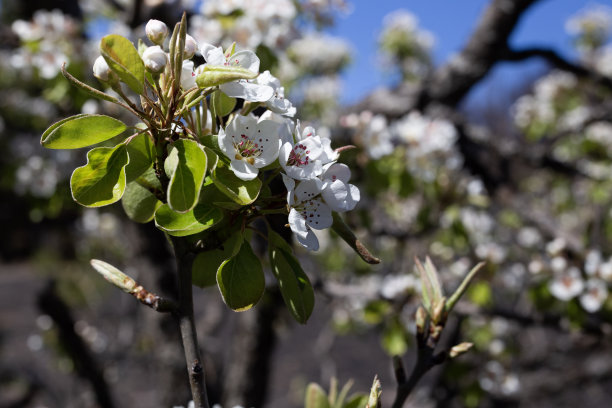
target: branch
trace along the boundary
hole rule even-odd
[[[578,77],[590,80],[597,84],[604,86],[612,92],[612,78],[602,75],[597,72],[586,67],[569,61],[563,57],[553,49],[545,48],[528,48],[520,50],[514,50],[507,47],[501,55],[501,60],[510,61],[523,61],[535,57],[542,58],[555,67],[562,70],[572,73]]]
[[[482,16],[475,30],[466,45],[459,54],[451,59],[447,64],[436,70],[432,76],[425,84],[417,107],[421,109],[433,102],[455,107],[464,97],[490,70],[501,58],[501,50],[507,49],[508,40],[526,10],[539,0],[493,0]]]
[[[205,384],[205,374],[199,352],[193,312],[192,275],[192,266],[194,255],[188,248],[188,244],[184,238],[170,237],[172,243],[174,248],[178,272],[179,300],[179,305],[175,315],[178,319],[188,372],[190,385],[195,408],[209,408],[208,399]]]

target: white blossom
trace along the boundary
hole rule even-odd
[[[265,102],[267,108],[276,113],[291,117],[295,116],[296,109],[289,100],[285,98],[284,91],[284,87],[282,87],[280,81],[266,70],[257,77],[253,82],[261,85],[270,86],[274,92],[273,96]]]
[[[316,251],[319,247],[319,243],[317,238],[312,229],[322,229],[329,228],[333,222],[331,209],[320,197],[323,182],[317,178],[301,181],[296,186],[296,181],[283,175],[283,180],[288,191],[288,203],[291,207],[288,218],[290,227],[292,231],[301,245],[310,250]]]
[[[248,50],[236,52],[228,57],[224,54],[221,47],[215,47],[209,44],[204,44],[201,48],[201,52],[205,59],[207,64],[215,66],[235,66],[243,68],[255,73],[259,73],[260,60],[253,52]],[[242,99],[252,102],[265,102],[272,98],[275,89],[267,85],[262,85],[244,80],[230,82],[219,85],[220,90],[228,96]]]
[[[321,178],[324,182],[321,194],[323,198],[333,211],[340,212],[345,212],[353,209],[360,199],[360,190],[355,186],[348,183],[351,174],[348,165],[337,163],[333,163],[327,167]]]
[[[320,136],[316,135],[315,131],[310,125],[301,132],[299,121],[296,127],[295,136],[296,142],[286,142],[281,147],[279,155],[279,162],[286,174],[294,179],[303,180],[311,179],[320,175],[323,171],[323,163],[319,158],[324,152]]]
[[[549,286],[550,293],[555,297],[563,301],[567,301],[579,295],[584,290],[584,282],[578,269],[574,267],[571,267],[564,272],[556,275],[553,280],[550,281]]]
[[[583,308],[588,312],[592,313],[598,311],[606,300],[608,296],[608,291],[606,283],[604,281],[597,279],[589,279],[586,283],[585,291],[580,297],[580,302]]]
[[[110,68],[105,59],[100,55],[95,61],[93,67],[93,73],[95,77],[104,82],[109,81],[113,73]]]
[[[253,116],[245,116],[237,115],[224,130],[219,131],[218,139],[220,148],[231,161],[230,167],[237,177],[243,180],[251,180],[257,177],[259,169],[271,164],[278,157],[280,140],[278,135],[279,125],[271,120],[258,120]]]

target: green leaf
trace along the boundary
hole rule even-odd
[[[96,114],[79,114],[61,120],[51,125],[43,134],[41,138],[41,142],[42,146],[52,149],[73,149],[85,147],[105,141],[122,133],[128,127],[122,122],[109,116]]]
[[[184,213],[180,213],[172,210],[167,204],[163,204],[156,210],[154,218],[156,226],[170,235],[179,237],[195,234],[210,228],[219,222],[223,219],[223,213],[220,209],[202,205],[198,205],[191,211]]]
[[[87,164],[74,170],[71,177],[71,190],[73,199],[82,205],[89,207],[97,207],[111,204],[122,198],[126,184],[125,167],[129,160],[126,147],[125,145],[121,144],[114,147],[101,147],[90,150],[87,154]]]
[[[237,254],[244,239],[241,232],[237,231],[224,241],[221,247],[201,252],[197,255],[193,262],[192,271],[192,280],[193,284],[202,287],[211,286],[216,284],[217,271],[223,262],[229,259]]]
[[[187,212],[194,208],[197,202],[205,175],[207,166],[207,155],[197,142],[186,139],[180,139],[174,143],[174,147],[166,160],[169,165],[165,165],[166,170],[169,174],[170,178],[168,189],[168,204],[174,211],[183,212]]]
[[[402,355],[408,350],[408,335],[405,329],[397,319],[393,319],[384,329],[381,341],[383,348],[390,356]]]
[[[241,311],[248,310],[257,303],[264,293],[265,287],[265,279],[262,267],[258,257],[253,252],[249,243],[245,239],[241,245],[240,249],[236,255],[230,259],[223,262],[217,272],[217,282],[224,301],[229,307],[235,311]]]
[[[243,79],[255,79],[259,74],[244,68],[235,66],[217,66],[205,65],[201,73],[197,76],[196,81],[199,88],[204,88],[217,86],[225,83]]]
[[[128,39],[116,34],[112,34],[103,37],[100,43],[101,54],[105,59],[109,66],[130,89],[138,94],[142,94],[144,90],[144,73],[145,71],[144,64],[135,47]]]
[[[327,396],[325,392],[318,384],[314,383],[310,383],[306,390],[306,394],[305,399],[304,408],[330,408],[330,405]]]
[[[149,169],[151,168],[156,154],[154,145],[147,133],[143,133],[135,137],[127,144],[127,148],[129,159],[129,163],[126,168],[126,175],[128,183],[138,178]]]
[[[343,408],[364,408],[368,402],[369,398],[367,395],[362,394],[358,394],[358,395],[351,396],[351,397],[347,403],[345,404]]]
[[[154,171],[151,169],[135,181],[128,183],[121,201],[124,210],[130,219],[136,222],[142,223],[146,223],[152,220],[157,209],[163,203],[146,187],[155,188],[161,191],[161,184],[155,175]],[[130,167],[128,163],[126,170]]]
[[[211,97],[211,108],[215,115],[220,118],[224,117],[230,114],[234,109],[236,105],[237,101],[235,98],[230,97],[226,95],[220,91],[215,91]]]
[[[215,170],[216,167],[219,160],[219,156],[210,148],[205,146],[203,148],[206,154],[207,158],[207,172],[209,173]]]
[[[301,324],[305,324],[310,316],[314,306],[314,292],[308,277],[302,269],[298,261],[292,254],[291,248],[283,239],[280,235],[270,230],[268,236],[270,262],[272,270],[278,281],[280,290],[285,303],[294,318]]]
[[[83,91],[91,96],[104,100],[117,104],[121,104],[121,102],[112,96],[107,94],[92,87],[80,81],[70,74],[65,68],[65,63],[64,63],[61,70],[64,77],[76,87]]]
[[[258,178],[248,181],[241,180],[227,167],[216,166],[218,167],[211,173],[211,177],[215,186],[224,194],[238,204],[244,206],[252,203],[257,199],[262,183],[260,179]]]

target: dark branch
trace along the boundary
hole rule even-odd
[[[501,54],[501,59],[507,61],[523,61],[532,58],[541,58],[545,60],[553,66],[557,68],[575,74],[578,78],[587,79],[605,87],[612,91],[612,78],[602,75],[597,72],[578,64],[571,62],[564,58],[553,49],[543,48],[531,48],[519,50],[513,50],[508,48]]]

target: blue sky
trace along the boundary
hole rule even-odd
[[[451,55],[460,50],[467,40],[489,0],[352,0],[353,10],[349,15],[338,17],[335,27],[329,30],[331,34],[340,36],[351,42],[354,48],[354,62],[343,75],[345,82],[343,102],[348,103],[356,102],[377,86],[389,83],[389,75],[380,69],[377,53],[376,39],[381,30],[383,17],[392,11],[403,8],[415,14],[419,20],[419,26],[433,33],[436,38],[433,54],[436,65],[443,63]],[[516,46],[545,46],[554,48],[566,56],[572,57],[571,41],[564,28],[565,22],[571,15],[596,2],[585,0],[542,0],[527,11],[511,39],[511,43]],[[533,73],[543,68],[541,64],[534,62],[519,66],[509,64],[495,70],[487,82],[480,86],[475,92],[492,92],[490,88],[502,78],[506,87],[513,83],[519,83],[526,71]],[[605,0],[598,3],[611,5],[609,0]]]

